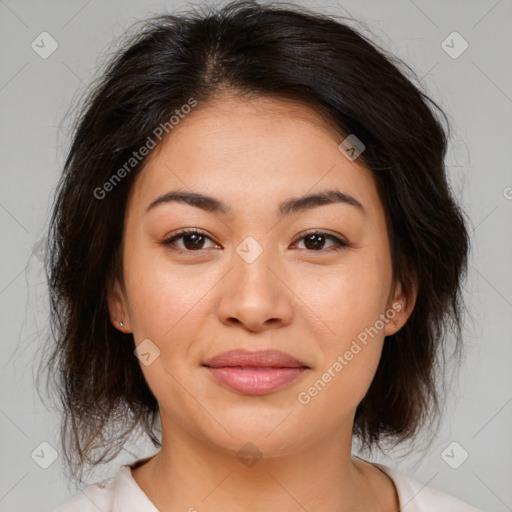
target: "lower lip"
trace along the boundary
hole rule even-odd
[[[207,367],[211,374],[222,384],[231,389],[247,395],[262,395],[270,393],[279,389],[299,379],[307,369],[302,367],[286,368],[257,368],[225,367],[215,368]]]

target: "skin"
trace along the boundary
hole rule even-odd
[[[351,161],[337,148],[342,139],[315,111],[300,103],[268,98],[243,99],[228,94],[195,108],[152,153],[132,186],[126,210],[123,244],[123,282],[116,281],[108,299],[111,319],[116,328],[133,334],[136,345],[149,338],[161,354],[141,369],[161,408],[162,448],[153,458],[131,472],[137,483],[159,510],[238,511],[398,511],[397,492],[391,480],[374,466],[351,456],[354,411],[368,390],[379,361],[385,337],[401,329],[413,309],[415,294],[407,302],[399,283],[392,283],[390,248],[384,210],[371,173],[357,160]],[[228,389],[217,383],[202,365],[208,358],[233,348],[273,348],[289,354],[311,367],[299,380],[264,396],[247,396]],[[404,305],[376,336],[305,406],[298,401],[298,394],[309,389],[349,348],[353,340],[395,304]],[[280,219],[275,212],[281,201],[333,188],[357,198],[366,211],[341,203],[318,206]],[[164,203],[146,212],[149,204],[170,190],[199,192],[219,199],[233,210],[229,217],[178,202]],[[197,250],[186,236],[174,242],[174,249],[161,243],[182,228],[197,228],[207,235]],[[235,251],[247,236],[254,237],[263,252],[250,264]],[[316,246],[304,238],[312,228],[348,241],[350,246],[334,252],[335,243],[327,237]],[[250,468],[236,454],[248,442],[256,446],[262,457]]]

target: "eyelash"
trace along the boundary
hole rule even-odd
[[[304,233],[293,242],[296,243],[311,235],[321,235],[334,242],[336,246],[330,249],[308,250],[308,252],[316,252],[318,253],[335,251],[334,252],[340,251],[350,246],[347,242],[333,235],[317,230],[312,230],[314,231]],[[183,237],[190,234],[195,234],[200,235],[213,241],[207,234],[197,229],[185,229],[164,240],[161,244],[166,247],[170,247],[172,250],[183,253],[192,253],[196,252],[198,253],[202,251],[202,248],[196,251],[172,247],[173,243]]]

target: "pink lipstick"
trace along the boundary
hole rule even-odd
[[[309,367],[304,363],[289,355],[278,351],[272,350],[249,351],[245,350],[233,350],[218,355],[208,360],[204,365],[218,382],[229,389],[248,395],[264,395],[275,391],[299,379]]]

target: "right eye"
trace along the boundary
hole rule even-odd
[[[205,247],[203,247],[205,239],[212,240],[211,238],[201,231],[194,228],[195,229],[188,229],[180,231],[163,241],[161,244],[174,250],[181,252],[197,252]],[[179,239],[183,241],[183,247],[176,247],[176,243]]]

